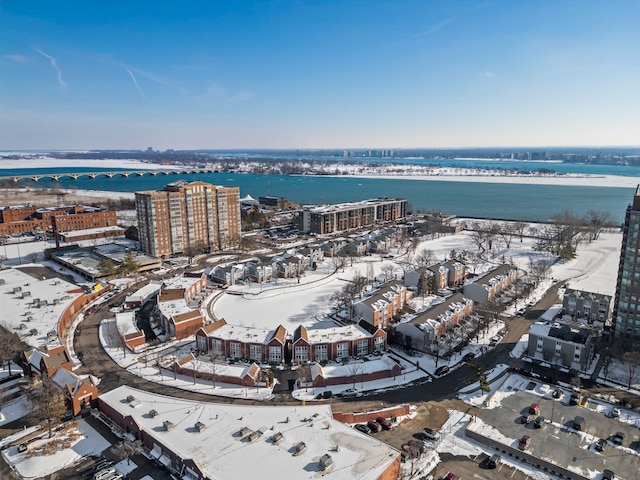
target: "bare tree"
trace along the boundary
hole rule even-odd
[[[621,359],[625,364],[625,371],[627,382],[628,389],[629,387],[630,389],[640,368],[640,351],[631,351],[623,354]]]
[[[523,238],[526,231],[528,227],[528,223],[522,221],[512,222],[512,224],[514,232],[518,235],[521,244],[523,242]]]
[[[432,250],[426,249],[422,249],[416,256],[414,262],[420,267],[427,266],[433,263],[435,259],[435,256]]]
[[[311,382],[311,370],[309,364],[305,364],[299,366],[296,372],[296,378],[297,376],[299,386],[302,387],[304,382],[305,392],[308,391],[308,387]]]
[[[39,420],[47,427],[49,438],[52,438],[53,425],[59,423],[66,410],[65,400],[63,392],[48,376],[43,376],[39,387],[34,387],[30,393],[30,397],[36,409],[36,414]]]
[[[607,227],[612,226],[613,220],[610,212],[606,211],[589,210],[584,219],[586,226],[589,241],[597,240],[601,232]]]
[[[497,229],[498,234],[502,240],[505,245],[507,249],[509,248],[512,240],[516,233],[513,223],[509,222],[504,222],[497,225],[498,231]]]
[[[126,439],[111,447],[114,454],[127,461],[127,465],[129,465],[132,457],[138,452],[141,447],[141,440],[135,440],[133,441]]]
[[[381,269],[382,272],[385,278],[385,281],[390,279],[393,278],[395,267],[392,263],[388,263],[384,265],[383,265]]]
[[[11,332],[0,326],[0,364],[7,364],[9,373],[11,376],[11,367],[12,361],[16,361],[19,352],[27,350],[27,345],[20,339],[19,335],[14,332]]]
[[[358,362],[352,362],[347,365],[347,370],[348,374],[351,379],[353,384],[353,388],[355,388],[359,377],[363,371],[363,367],[362,363]]]

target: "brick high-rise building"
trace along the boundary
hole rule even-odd
[[[640,350],[640,186],[638,186],[634,196],[632,204],[628,206],[625,217],[622,246],[617,281],[613,315],[613,341],[627,350]]]
[[[241,225],[239,195],[239,188],[217,186],[201,182],[188,183],[181,181],[167,185],[163,190],[136,192],[136,206],[138,221],[140,248],[148,254],[160,257],[181,253],[196,253],[204,249],[218,250],[237,246],[239,242]]]

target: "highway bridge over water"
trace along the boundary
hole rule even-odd
[[[210,169],[194,168],[196,169],[169,169],[147,170],[129,170],[107,171],[90,172],[42,173],[26,174],[7,176],[0,176],[0,182],[7,181],[11,181],[15,183],[22,181],[30,181],[37,182],[42,179],[51,179],[55,181],[65,178],[76,180],[82,177],[86,177],[90,179],[94,179],[101,177],[109,179],[123,177],[136,176],[140,177],[147,176],[197,174],[216,173],[218,170]]]

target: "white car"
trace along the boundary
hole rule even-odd
[[[345,390],[340,394],[344,397],[353,397],[360,396],[361,394],[359,391],[353,388],[351,388],[346,390]]]

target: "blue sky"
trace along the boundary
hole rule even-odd
[[[301,1],[76,1],[0,0],[0,150],[14,149],[167,148],[377,148],[590,145],[640,145],[640,1],[487,0]]]

